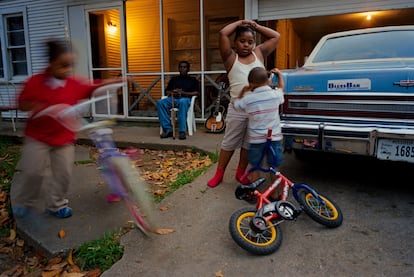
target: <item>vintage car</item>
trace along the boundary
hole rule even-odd
[[[285,87],[285,103],[282,110],[281,117],[286,149],[292,149],[296,152],[303,153],[307,150],[363,155],[375,157],[383,160],[402,161],[414,163],[414,26],[392,26],[348,31],[326,35],[317,44],[302,67],[284,73]]]

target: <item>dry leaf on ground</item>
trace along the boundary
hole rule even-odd
[[[62,258],[60,257],[56,257],[49,259],[47,265],[47,266],[51,266],[55,264],[59,264],[62,260]]]
[[[22,265],[16,265],[16,266],[8,270],[1,273],[1,276],[21,276],[22,272],[23,274],[24,269]]]
[[[60,276],[60,274],[62,271],[62,269],[55,269],[57,270],[47,271],[43,271],[41,276],[44,277],[53,277]]]
[[[84,277],[85,275],[85,273],[77,272],[66,272],[66,271],[62,273],[60,277]]]
[[[84,276],[87,277],[97,277],[101,275],[101,273],[100,269],[94,269],[94,270],[87,272],[88,273]]]
[[[73,249],[71,249],[68,254],[67,260],[68,264],[72,266],[76,264],[73,262]]]
[[[66,234],[65,230],[61,229],[62,230],[59,230],[58,234],[59,238],[63,238],[66,237]]]
[[[0,194],[0,202],[6,202],[7,196],[6,192],[5,191],[1,191]]]
[[[12,241],[16,238],[16,231],[14,229],[10,229],[10,231],[9,240]]]
[[[216,271],[215,276],[218,277],[224,277],[224,276],[221,270],[217,272]]]
[[[191,150],[185,151],[176,151],[170,150],[166,151],[160,150],[150,150],[146,149],[140,154],[140,159],[135,162],[135,167],[139,169],[141,176],[151,187],[151,192],[157,196],[161,196],[168,192],[169,192],[169,185],[178,179],[178,175],[184,171],[191,171],[195,169],[199,169],[211,165],[212,162],[208,156],[203,156],[197,152],[192,152]]]
[[[167,229],[159,228],[155,228],[154,231],[154,233],[162,235],[169,234],[175,232],[175,230],[173,229]]]

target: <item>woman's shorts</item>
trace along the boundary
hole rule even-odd
[[[272,155],[270,151],[267,151],[266,155],[265,156],[267,163],[268,166],[272,166],[276,167],[280,166],[283,162],[283,153],[282,148],[281,141],[272,141],[271,146],[274,152],[275,152],[275,156],[276,160],[274,160]],[[260,161],[261,156],[262,158],[263,152],[266,148],[266,141],[265,143],[255,144],[250,144],[248,155],[248,160],[250,164],[254,166],[259,165]],[[260,164],[261,165],[263,165],[263,162]],[[264,161],[265,159],[262,160]]]
[[[226,118],[226,127],[224,137],[222,141],[221,148],[227,151],[233,151],[239,148],[249,149],[249,144],[247,140],[247,130],[248,120],[247,113],[243,112],[239,112],[234,109],[231,103],[230,103],[228,108],[228,112]]]

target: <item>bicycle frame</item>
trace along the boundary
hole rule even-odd
[[[115,174],[114,170],[111,165],[110,159],[114,157],[123,157],[127,158],[127,155],[119,151],[116,146],[112,138],[112,130],[108,128],[102,128],[90,132],[89,135],[98,151],[98,156],[97,163],[106,182],[110,188],[111,192],[116,194],[124,200],[124,199],[128,197],[127,193],[121,184],[120,178]]]
[[[312,219],[320,224],[330,228],[335,228],[342,224],[343,216],[339,207],[331,200],[323,194],[319,194],[307,184],[300,184],[294,183],[278,171],[276,169],[276,155],[273,149],[271,139],[272,131],[270,128],[267,135],[266,144],[262,152],[258,163],[245,172],[243,179],[249,175],[253,171],[258,170],[262,172],[274,174],[273,182],[264,189],[259,190],[259,187],[265,182],[266,178],[260,178],[246,185],[242,184],[238,186],[235,192],[236,198],[243,200],[255,205],[255,207],[247,207],[240,209],[232,214],[229,221],[229,231],[234,241],[242,248],[252,253],[259,255],[267,255],[273,253],[280,247],[282,240],[282,231],[279,224],[286,220],[290,221],[296,219],[303,211]],[[262,166],[263,159],[269,152],[273,159],[268,168]],[[297,209],[294,204],[288,201],[289,190],[292,190],[294,199],[300,205]],[[276,200],[273,195],[279,187],[281,190]]]
[[[272,183],[262,192],[257,189],[265,180],[265,178],[261,178],[247,185],[241,185],[241,188],[252,190],[253,195],[257,198],[256,207],[259,213],[264,210],[264,208],[267,204],[271,204],[270,195],[274,193],[281,185],[282,191],[278,201],[287,201],[289,194],[289,189],[291,189],[293,195],[296,200],[299,198],[298,193],[302,188],[310,192],[321,204],[325,204],[324,200],[320,198],[317,192],[309,186],[305,184],[298,184],[291,181],[279,171],[276,170],[276,154],[274,150],[271,146],[272,142],[272,129],[269,127],[266,139],[266,146],[261,155],[259,162],[248,170],[247,170],[242,178],[247,177],[252,172],[258,170],[265,173],[271,173],[276,175],[276,180]],[[265,157],[269,151],[273,159],[272,158],[272,163],[268,168],[264,168],[262,164]],[[272,213],[269,217],[264,216],[265,220],[279,219],[280,216],[276,213]]]

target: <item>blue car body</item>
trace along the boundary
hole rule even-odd
[[[414,162],[414,26],[393,26],[349,31],[331,34],[322,38],[312,52],[303,67],[284,72],[285,88],[285,101],[281,116],[286,149],[332,152],[365,155],[387,160]]]

